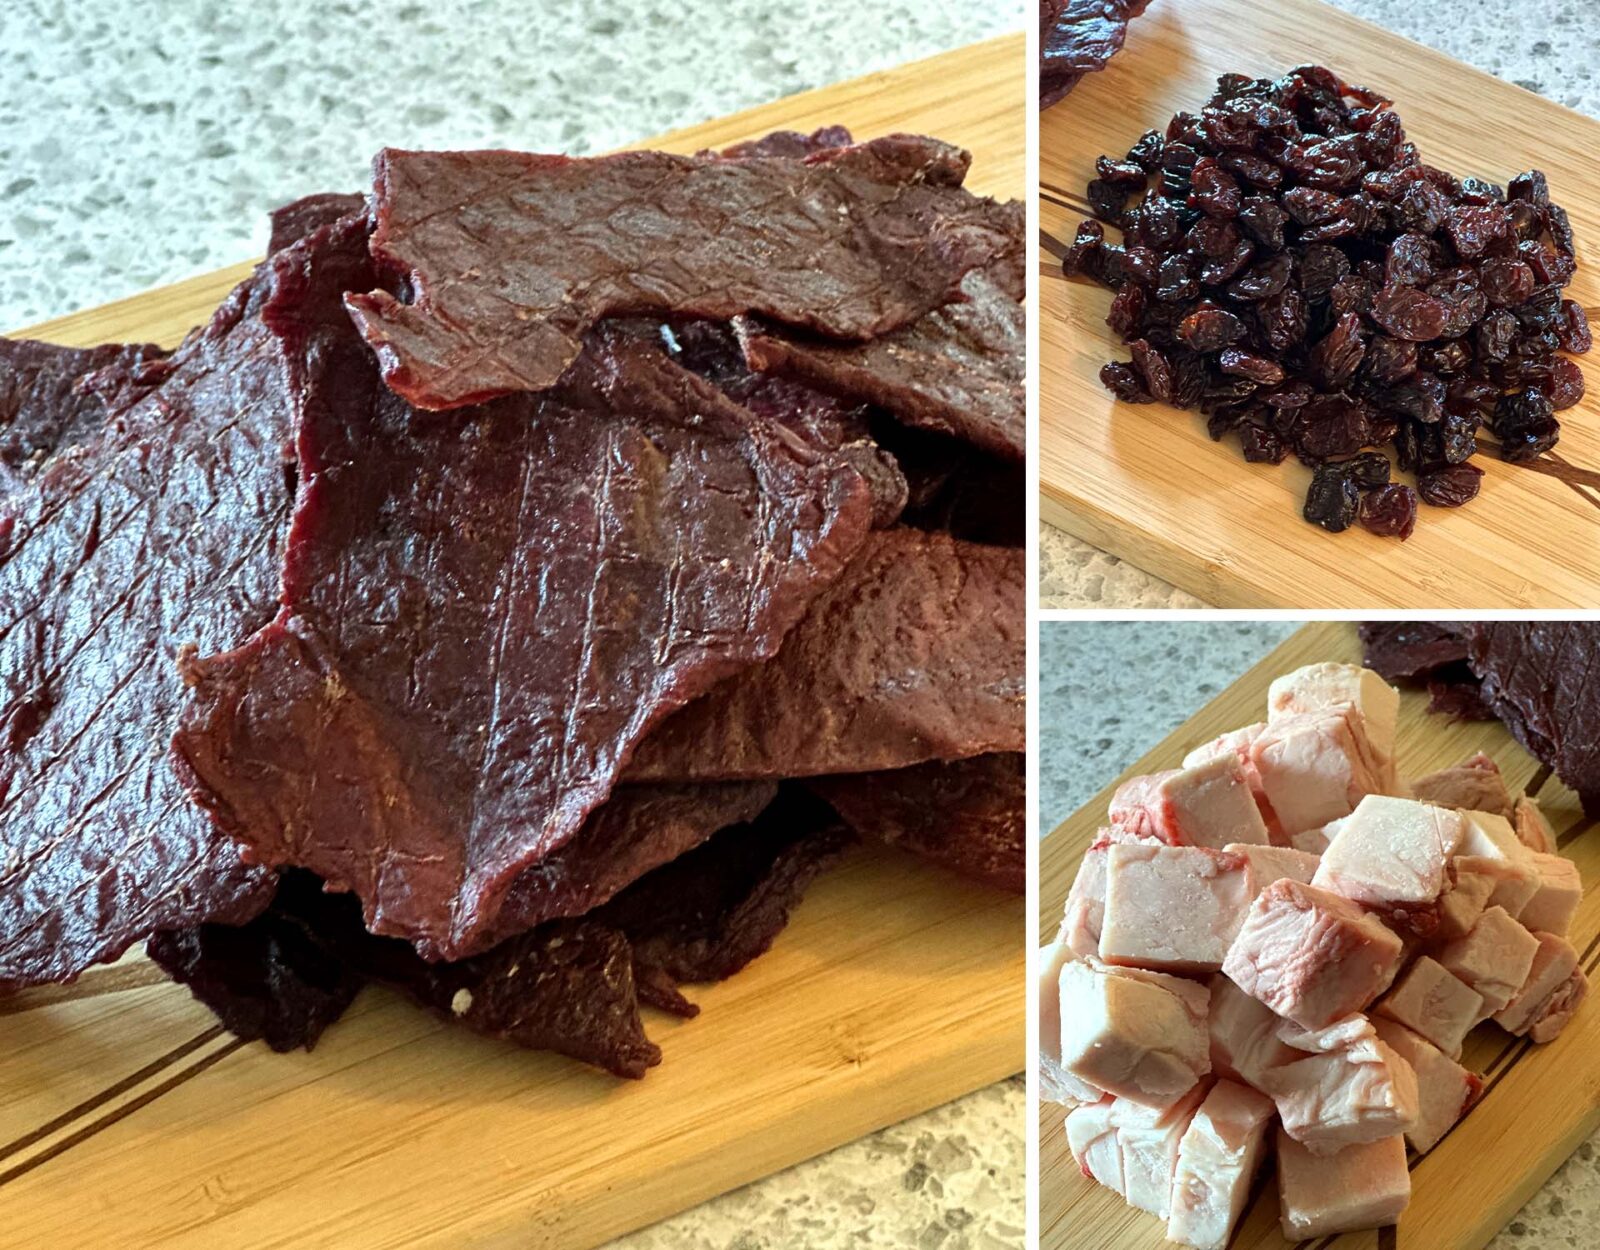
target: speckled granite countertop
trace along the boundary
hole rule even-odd
[[[15,328],[258,255],[265,248],[267,210],[310,191],[360,189],[376,148],[505,146],[589,153],[1022,27],[1024,0],[976,5],[953,0],[817,0],[801,5],[745,0],[691,6],[660,0],[552,0],[539,4],[439,1],[384,5],[381,22],[357,0],[304,4],[275,0],[237,7],[208,0],[171,0],[155,22],[148,4],[118,0],[76,7],[51,0],[5,0],[0,5],[0,327]],[[629,1250],[699,1247],[744,1250],[870,1245],[945,1250],[999,1250],[1023,1244],[1024,1095],[1020,1081],[1006,1081],[616,1242]]]
[[[1600,26],[1596,26],[1594,0],[1426,0],[1327,0],[1335,6],[1594,117],[1600,118]],[[1040,524],[1041,607],[1066,609],[1103,607],[1153,609],[1205,606],[1202,602],[1166,582],[1051,526]]]
[[[1104,785],[1298,628],[1295,622],[1158,621],[1096,622],[1067,620],[1040,624],[1040,829],[1051,831]],[[1585,1142],[1489,1245],[1487,1250],[1592,1250],[1596,1245],[1595,1220],[1600,1211],[1600,1136]]]

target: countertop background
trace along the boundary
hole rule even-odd
[[[589,153],[1023,27],[1025,0],[815,0],[803,5],[734,0],[545,0],[539,3],[438,0],[373,7],[356,1],[169,0],[158,8],[134,0],[0,0],[0,328],[13,329],[261,254],[268,209],[312,191],[361,189],[378,147],[507,147]],[[1023,1244],[1025,1092],[1018,1079],[999,1084],[620,1240],[618,1250],[774,1250],[863,1245],[941,1250],[999,1250]]]
[[[1593,0],[1330,0],[1332,5],[1592,116],[1600,119],[1600,27],[1595,21],[1600,6]],[[1150,574],[1048,525],[1040,523],[1041,607],[1189,608],[1206,606],[1202,601]],[[1137,54],[1135,22],[1128,51]],[[1165,5],[1183,0],[1155,0]]]
[[[1071,620],[1040,622],[1040,827],[1047,835],[1109,781],[1298,628],[1298,622],[1165,621],[1103,622]],[[1600,1210],[1599,1134],[1584,1143],[1490,1244],[1487,1250],[1591,1250],[1596,1244],[1595,1217]]]

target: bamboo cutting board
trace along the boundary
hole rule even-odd
[[[817,883],[772,951],[732,981],[692,992],[704,1011],[695,1021],[648,1020],[665,1062],[641,1082],[618,1081],[551,1055],[531,1054],[445,1027],[408,1003],[370,989],[311,1053],[281,1056],[223,1035],[207,1012],[139,957],[86,974],[75,986],[26,992],[0,1004],[0,1244],[208,1250],[296,1246],[581,1248],[593,1245],[1018,1071],[1024,1063],[1024,930],[1021,904],[888,851],[864,849]],[[969,147],[976,155],[970,186],[983,193],[1019,197],[1023,189],[1023,39],[1018,35],[787,100],[671,135],[651,145],[689,151],[787,128],[846,123],[860,136],[920,129]],[[116,339],[173,342],[206,315],[249,267],[241,266],[34,328],[34,335],[77,345]]]
[[[1600,1001],[1583,1005],[1558,1040],[1542,1047],[1484,1024],[1469,1036],[1461,1063],[1485,1077],[1485,1098],[1439,1145],[1412,1166],[1412,1201],[1397,1227],[1299,1243],[1318,1250],[1476,1250],[1493,1237],[1600,1122]],[[1574,795],[1525,752],[1499,723],[1465,723],[1426,713],[1427,694],[1403,691],[1397,749],[1402,774],[1414,776],[1459,762],[1481,749],[1498,762],[1513,793],[1525,788],[1537,798],[1559,834],[1562,853],[1577,861],[1587,890],[1570,935],[1591,980],[1600,972],[1600,846]],[[1061,1107],[1044,1102],[1040,1108],[1042,1245],[1047,1250],[1154,1250],[1167,1245],[1164,1222],[1126,1205],[1118,1195],[1081,1176],[1067,1148]],[[1308,662],[1361,660],[1354,623],[1317,623],[1301,629],[1128,769],[1124,777],[1176,766],[1188,749],[1264,717],[1269,681]],[[1041,853],[1041,934],[1054,934],[1081,855],[1104,818],[1115,781],[1046,838]],[[1274,1179],[1257,1182],[1256,1198],[1230,1243],[1231,1250],[1283,1250]]]
[[[1087,76],[1069,98],[1041,117],[1041,516],[1218,606],[1460,608],[1593,607],[1600,602],[1600,373],[1585,363],[1591,394],[1562,415],[1562,441],[1538,468],[1503,464],[1487,450],[1473,462],[1488,471],[1479,498],[1460,510],[1422,507],[1415,534],[1405,544],[1358,529],[1330,535],[1299,517],[1311,472],[1293,460],[1279,467],[1244,463],[1233,438],[1213,444],[1200,416],[1159,405],[1117,405],[1097,380],[1100,365],[1129,355],[1105,322],[1111,292],[1061,273],[1058,254],[1089,211],[1082,197],[1098,154],[1122,155],[1145,129],[1163,127],[1176,111],[1199,109],[1224,71],[1271,77],[1307,61],[1321,63],[1390,97],[1425,160],[1459,175],[1476,174],[1500,182],[1533,165],[1548,172],[1553,196],[1573,217],[1583,267],[1566,293],[1594,316],[1600,299],[1600,123],[1312,0],[1154,0],[1107,71]]]

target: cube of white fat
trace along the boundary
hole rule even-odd
[[[1582,975],[1578,967],[1578,955],[1574,947],[1562,936],[1547,932],[1534,933],[1539,946],[1527,979],[1503,1009],[1493,1014],[1494,1021],[1509,1032],[1520,1035],[1532,1034],[1537,1026],[1544,1025],[1535,1041],[1548,1041],[1557,1035],[1571,1013],[1566,1009],[1574,974]]]
[[[1169,1216],[1174,1175],[1181,1141],[1199,1107],[1211,1088],[1210,1079],[1203,1079],[1195,1084],[1181,1099],[1168,1108],[1154,1110],[1119,1099],[1113,1107],[1111,1117],[1116,1126],[1124,1184],[1123,1196],[1130,1205],[1165,1219]]]
[[[1276,1101],[1285,1131],[1315,1152],[1330,1153],[1352,1144],[1372,1141],[1413,1128],[1418,1118],[1418,1079],[1406,1061],[1378,1037],[1368,1018],[1353,1015],[1323,1030],[1305,1031],[1288,1022],[1280,1028],[1280,1037],[1291,1046],[1316,1053],[1266,1072],[1263,1089]]]
[[[1345,816],[1329,822],[1322,826],[1301,831],[1289,836],[1287,840],[1290,846],[1297,850],[1320,857],[1349,817]]]
[[[1236,756],[1223,754],[1189,768],[1132,778],[1116,790],[1110,808],[1111,822],[1142,834],[1152,835],[1169,844],[1206,846],[1220,849],[1229,842],[1269,843],[1267,831],[1244,770]]]
[[[1487,1015],[1482,996],[1431,957],[1421,956],[1401,975],[1391,992],[1377,1004],[1373,1014],[1392,1019],[1414,1031],[1452,1058],[1460,1057],[1466,1033]]]
[[[1493,862],[1480,858],[1457,856],[1450,863],[1448,870],[1448,887],[1440,899],[1437,910],[1437,924],[1432,937],[1437,941],[1446,941],[1463,936],[1472,930],[1488,904],[1500,875],[1490,866]]]
[[[1211,1068],[1214,1075],[1260,1088],[1265,1071],[1299,1057],[1298,1053],[1282,1041],[1277,1032],[1283,1020],[1267,1006],[1238,987],[1224,974],[1211,977],[1208,1020]]]
[[[1180,1142],[1171,1189],[1171,1209],[1167,1232],[1168,1240],[1205,1250],[1224,1250],[1248,1198],[1252,1182],[1265,1152],[1267,1133],[1276,1110],[1272,1101],[1257,1091],[1229,1080],[1218,1080],[1196,1112]]]
[[[1097,957],[1106,895],[1106,862],[1109,847],[1119,843],[1163,845],[1160,838],[1117,826],[1099,829],[1095,839],[1082,858],[1065,906],[1060,938],[1079,957]]]
[[[1246,860],[1249,868],[1252,898],[1276,880],[1290,879],[1309,884],[1319,864],[1319,855],[1287,847],[1244,844],[1229,844],[1223,848],[1224,852],[1241,856]]]
[[[1523,906],[1518,918],[1529,930],[1540,930],[1556,934],[1566,934],[1583,896],[1583,884],[1576,863],[1562,855],[1533,852],[1532,859],[1538,874],[1538,885],[1533,895]]]
[[[1394,1224],[1410,1201],[1410,1179],[1403,1136],[1398,1135],[1375,1142],[1351,1146],[1331,1155],[1315,1155],[1280,1128],[1277,1133],[1277,1167],[1282,1233],[1290,1243],[1327,1235]]]
[[[1113,845],[1108,849],[1106,897],[1098,956],[1106,963],[1183,973],[1216,972],[1242,923],[1252,896],[1247,861],[1241,856],[1198,846]]]
[[[1115,1099],[1107,1095],[1102,1101],[1078,1106],[1065,1117],[1065,1128],[1069,1147],[1080,1170],[1085,1177],[1096,1181],[1119,1194],[1126,1193],[1116,1127],[1110,1118]]]
[[[1457,853],[1466,870],[1485,872],[1495,880],[1487,906],[1502,906],[1512,917],[1518,917],[1525,905],[1539,889],[1539,872],[1532,853],[1516,836],[1510,821],[1503,816],[1487,811],[1462,810],[1459,814],[1465,826]]]
[[[1507,817],[1512,815],[1514,806],[1498,766],[1491,758],[1479,752],[1462,763],[1412,780],[1409,786],[1413,797],[1439,806],[1488,812]]]
[[[1436,953],[1437,961],[1448,971],[1478,992],[1484,1000],[1483,1018],[1504,1008],[1526,981],[1539,946],[1538,940],[1502,907],[1489,907],[1470,933],[1443,945]]]
[[[1378,910],[1383,916],[1430,932],[1437,924],[1436,904],[1446,886],[1446,865],[1462,841],[1464,822],[1459,813],[1409,800],[1379,795],[1364,796],[1322,855],[1312,884]]]
[[[1040,1091],[1042,1100],[1059,1103],[1094,1103],[1106,1096],[1103,1091],[1081,1080],[1065,1069],[1061,1061],[1060,977],[1062,969],[1073,954],[1064,941],[1059,939],[1040,950],[1039,1009]]]
[[[1286,840],[1268,801],[1261,779],[1252,759],[1251,747],[1266,727],[1265,722],[1259,722],[1227,733],[1190,751],[1181,761],[1184,768],[1194,767],[1219,757],[1230,755],[1239,760],[1247,783],[1265,824],[1270,842],[1275,845],[1285,844]]]
[[[1349,664],[1326,662],[1304,666],[1271,682],[1268,698],[1269,723],[1286,717],[1335,709],[1343,705],[1352,705],[1365,722],[1369,738],[1378,755],[1386,762],[1394,759],[1400,693],[1373,670]]]
[[[1069,961],[1062,969],[1060,979],[1062,1067],[1079,1080],[1115,1095],[1149,1107],[1167,1107],[1179,1100],[1210,1067],[1206,1019],[1209,994],[1204,985],[1159,973]]]
[[[1321,1028],[1344,1016],[1360,1011],[1390,984],[1400,965],[1402,940],[1375,917],[1341,896],[1284,878],[1267,887],[1252,904],[1241,929],[1224,961],[1223,970],[1237,985],[1277,1013],[1308,1028]]]
[[[1555,832],[1536,800],[1527,795],[1522,795],[1515,801],[1512,822],[1517,838],[1536,853],[1555,853],[1558,848]]]
[[[1392,1019],[1375,1016],[1372,1022],[1379,1038],[1410,1065],[1416,1077],[1418,1089],[1418,1115],[1415,1125],[1404,1135],[1414,1150],[1425,1154],[1461,1119],[1481,1095],[1483,1084],[1480,1077],[1466,1069],[1430,1042]]]
[[[1350,814],[1363,796],[1385,792],[1383,766],[1368,738],[1363,720],[1350,706],[1273,720],[1251,747],[1252,755],[1268,799],[1285,834],[1292,840],[1294,835]]]

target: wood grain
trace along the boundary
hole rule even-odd
[[[1490,1240],[1600,1122],[1600,1010],[1592,1002],[1580,1011],[1558,1041],[1539,1047],[1484,1024],[1468,1038],[1462,1062],[1487,1078],[1484,1100],[1433,1151],[1413,1163],[1413,1198],[1397,1229],[1300,1243],[1321,1250],[1476,1250]],[[1128,776],[1176,766],[1186,751],[1229,730],[1262,719],[1270,680],[1301,665],[1324,660],[1359,661],[1354,624],[1318,622],[1297,632],[1127,770],[1044,840],[1041,856],[1041,933],[1054,933],[1081,855],[1104,818],[1113,788]],[[1573,793],[1550,776],[1499,724],[1459,723],[1426,713],[1427,695],[1407,691],[1402,695],[1397,752],[1403,774],[1417,775],[1461,761],[1480,749],[1498,762],[1512,791],[1526,787],[1535,793],[1582,874],[1586,892],[1571,934],[1592,977],[1600,963],[1600,846]],[[1153,1250],[1166,1245],[1164,1224],[1081,1175],[1067,1150],[1061,1108],[1047,1103],[1040,1109],[1042,1246],[1047,1250]],[[1233,1250],[1282,1250],[1275,1182],[1268,1176],[1230,1245]]]
[[[859,850],[815,886],[772,952],[730,982],[692,993],[704,1010],[696,1021],[649,1020],[666,1060],[642,1082],[615,1081],[576,1064],[469,1036],[380,991],[368,991],[311,1054],[281,1055],[225,1037],[183,989],[154,980],[142,959],[91,973],[72,989],[31,991],[0,1016],[0,1197],[7,1245],[161,1247],[165,1250],[318,1246],[585,1248],[1018,1071],[1024,1062],[1022,904],[885,850]],[[777,128],[846,123],[862,138],[903,129],[937,134],[976,153],[969,185],[984,193],[1020,197],[1024,180],[1023,41],[1018,35],[787,100],[650,141],[675,151],[723,145]],[[30,333],[69,344],[128,339],[176,342],[249,268],[242,265],[37,327]]]
[[[1041,118],[1041,458],[1041,512],[1045,519],[1219,606],[1539,608],[1591,607],[1600,602],[1600,401],[1594,368],[1584,365],[1592,393],[1565,414],[1555,464],[1570,480],[1483,454],[1474,461],[1488,472],[1479,498],[1463,509],[1423,508],[1414,536],[1404,544],[1356,530],[1333,536],[1299,519],[1310,472],[1296,462],[1274,467],[1244,463],[1233,440],[1210,442],[1201,417],[1160,406],[1120,406],[1098,383],[1099,366],[1128,352],[1104,323],[1111,294],[1085,281],[1064,279],[1055,255],[1088,211],[1081,196],[1099,153],[1121,154],[1146,128],[1163,127],[1175,111],[1200,107],[1223,71],[1269,76],[1312,60],[1388,94],[1426,160],[1461,175],[1476,174],[1501,182],[1533,164],[1547,171],[1554,197],[1571,212],[1584,265],[1567,293],[1593,314],[1600,296],[1592,244],[1600,238],[1600,123],[1312,0],[1260,4],[1247,0],[1161,0],[1132,25],[1125,51]]]

